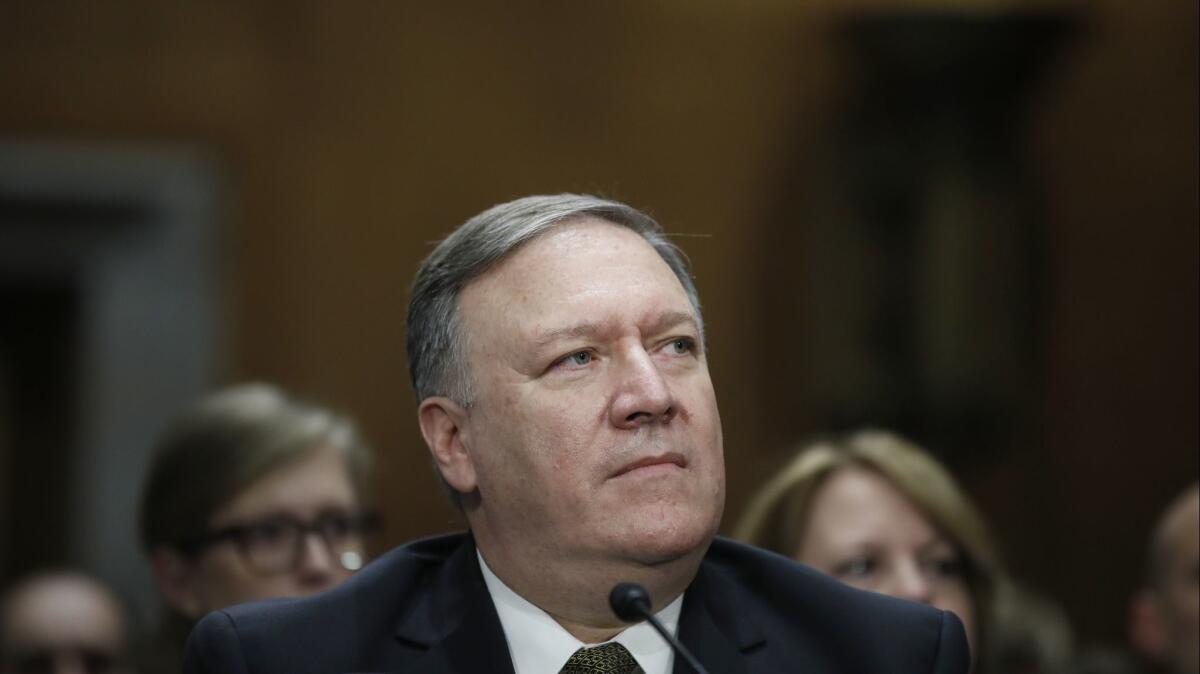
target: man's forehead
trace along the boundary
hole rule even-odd
[[[607,263],[618,262],[626,267],[620,271],[625,275],[633,273],[645,276],[656,276],[663,282],[682,291],[682,286],[668,264],[645,238],[629,228],[594,217],[586,217],[565,222],[523,243],[494,266],[466,284],[462,294],[476,293],[483,288],[503,294],[563,290],[566,283],[580,284],[603,278],[611,278],[614,270],[611,265],[599,269],[595,264],[608,253]]]
[[[596,216],[580,215],[564,219],[520,244],[499,262],[497,268],[505,266],[513,260],[553,250],[556,255],[580,255],[592,251],[596,246],[613,245],[624,245],[634,249],[641,249],[644,253],[658,257],[658,253],[640,233],[626,226]]]
[[[686,291],[676,275],[651,244],[633,230],[594,217],[563,224],[525,244],[492,269],[469,283],[459,296],[459,317],[468,333],[489,325],[525,342],[542,342],[584,333],[596,334],[634,326],[645,333],[658,323],[685,319],[698,327],[699,321]]]

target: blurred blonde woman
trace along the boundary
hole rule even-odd
[[[818,442],[802,449],[750,502],[736,530],[735,537],[795,559],[859,588],[921,602],[955,613],[964,624],[973,654],[981,653],[989,638],[995,598],[1004,578],[997,551],[981,516],[946,470],[919,447],[889,432],[861,431],[836,439]]]

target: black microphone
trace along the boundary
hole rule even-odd
[[[630,623],[646,620],[691,667],[699,674],[708,674],[707,670],[701,665],[685,646],[676,639],[650,612],[651,604],[647,591],[641,586],[635,583],[624,582],[616,585],[609,594],[610,606],[617,617],[624,622]]]

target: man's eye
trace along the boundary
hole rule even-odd
[[[670,352],[676,355],[685,355],[694,351],[695,349],[695,341],[689,338],[678,338],[669,343],[668,348]]]
[[[560,361],[563,364],[573,366],[584,366],[590,363],[594,358],[593,354],[589,351],[578,351],[567,356]]]

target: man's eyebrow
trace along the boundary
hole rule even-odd
[[[698,331],[698,325],[696,319],[691,313],[682,311],[673,311],[660,315],[650,326],[649,334],[655,334],[669,330],[685,324]]]
[[[554,329],[535,335],[532,340],[536,346],[542,346],[548,345],[560,340],[577,338],[598,333],[602,330],[601,324],[596,322],[584,322],[567,327]]]
[[[560,340],[571,339],[599,334],[603,332],[606,328],[602,322],[586,321],[574,325],[550,330],[536,335],[531,339],[536,346],[545,346]],[[697,323],[693,315],[683,311],[672,311],[658,316],[649,326],[647,332],[652,335],[663,332],[681,325],[687,325],[698,331]]]

